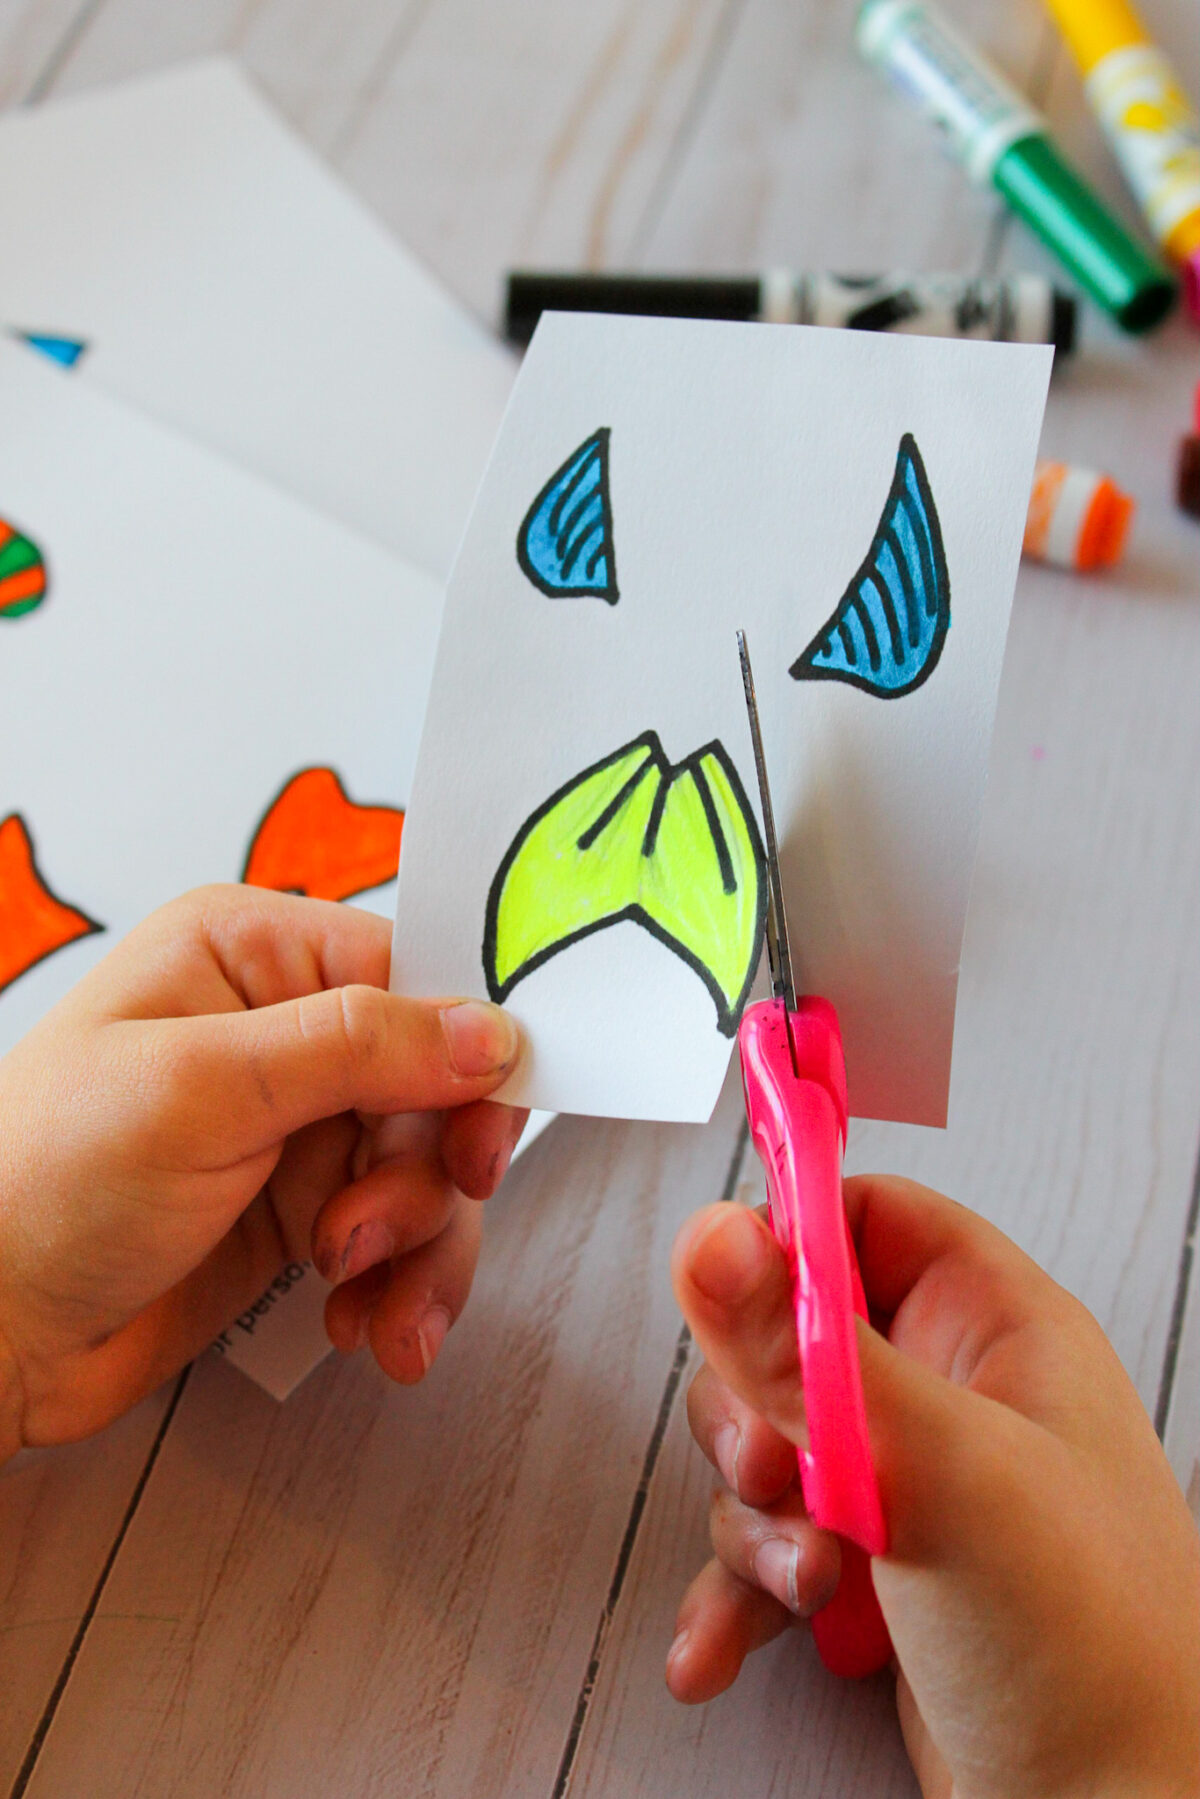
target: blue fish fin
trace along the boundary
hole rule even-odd
[[[871,546],[830,618],[789,670],[794,680],[841,680],[880,698],[897,698],[916,690],[932,673],[939,661],[950,624],[950,583],[937,511],[919,449],[912,435],[906,432],[900,441],[893,480]]]
[[[517,560],[523,572],[536,587],[552,598],[598,597],[613,605],[618,599],[608,465],[609,428],[603,426],[586,439],[551,476],[526,513],[517,536]]]

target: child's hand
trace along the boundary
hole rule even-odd
[[[1200,1540],[1145,1412],[1097,1322],[996,1229],[936,1193],[899,1179],[871,1177],[846,1182],[846,1201],[876,1332],[860,1324],[859,1345],[871,1435],[892,1546],[872,1568],[899,1662],[898,1703],[906,1743],[926,1799],[1031,1799],[1195,1796],[1200,1790]],[[688,1395],[692,1431],[731,1489],[715,1494],[710,1525],[716,1555],[685,1594],[668,1663],[669,1688],[682,1701],[708,1700],[733,1682],[746,1653],[827,1601],[838,1580],[839,1546],[804,1516],[793,1446],[804,1441],[805,1415],[785,1261],[762,1218],[726,1205],[700,1213],[684,1226],[674,1250],[675,1293],[707,1360]]]
[[[99,1429],[186,1362],[256,1298],[284,1261],[309,1257],[336,1286],[325,1313],[333,1343],[347,1351],[368,1337],[383,1370],[400,1381],[420,1380],[469,1293],[480,1237],[479,1207],[501,1178],[527,1114],[485,1101],[518,1055],[516,1026],[490,1004],[412,1001],[386,994],[390,931],[384,920],[344,906],[231,886],[204,889],[160,910],[124,940],[0,1065],[0,1458],[21,1445],[68,1441]]]

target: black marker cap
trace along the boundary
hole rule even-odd
[[[638,274],[533,271],[511,271],[506,280],[504,334],[512,344],[527,345],[542,311],[597,312],[647,316],[745,321],[759,316],[761,287],[760,277],[649,276]]]
[[[1071,356],[1076,348],[1078,305],[1075,296],[1056,287],[1053,292],[1051,319],[1051,341],[1057,355]]]

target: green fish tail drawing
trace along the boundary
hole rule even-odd
[[[641,925],[700,975],[715,1002],[720,1032],[734,1036],[761,954],[766,908],[765,860],[756,822],[734,764],[716,740],[675,765],[668,762],[656,733],[650,731],[586,770],[552,795],[522,826],[500,865],[488,896],[483,950],[484,969],[490,996],[502,1002],[522,978],[579,939],[626,919]]]

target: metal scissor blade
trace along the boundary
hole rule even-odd
[[[774,818],[763,748],[757,703],[745,632],[739,629],[736,634],[763,817],[769,896],[766,933],[774,996],[783,999],[789,1014],[796,1010],[796,1000]]]

